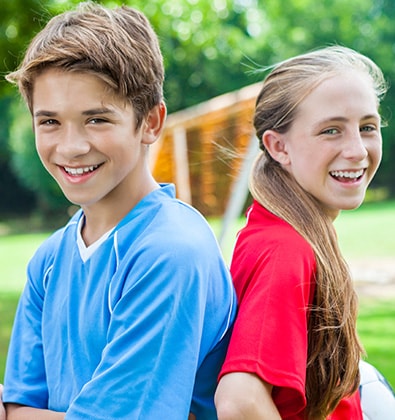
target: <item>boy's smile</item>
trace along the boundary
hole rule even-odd
[[[91,166],[83,168],[71,168],[65,167],[64,170],[69,174],[73,176],[78,176],[92,172],[97,169],[100,165],[95,165]]]
[[[133,106],[116,96],[100,79],[90,74],[67,72],[49,68],[35,79],[33,96],[33,118],[37,150],[45,167],[58,183],[66,196],[70,201],[83,207],[85,211],[95,208],[105,212],[110,209],[114,212],[114,202],[122,216],[126,213],[145,195],[158,185],[153,181],[146,162],[146,146],[155,141],[160,132],[165,114],[159,105],[153,109],[137,131]]]

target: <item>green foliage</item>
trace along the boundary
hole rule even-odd
[[[2,51],[2,59],[0,62],[0,75],[15,69],[19,62],[27,45],[32,37],[45,23],[48,14],[43,7],[41,0],[19,0],[7,1],[3,0],[1,3],[2,12],[0,18],[0,51]],[[0,95],[9,94],[11,91],[10,86],[1,77],[0,84]]]
[[[20,101],[15,101],[11,108],[12,123],[10,129],[10,149],[12,153],[11,165],[25,186],[36,193],[39,208],[45,215],[57,210],[66,209],[68,203],[54,179],[50,176],[41,163],[36,151],[31,118],[30,114],[27,110],[25,105]]]
[[[0,113],[2,117],[0,120],[0,198],[0,214],[25,214],[26,211],[34,208],[35,204],[34,195],[30,193],[23,188],[13,172],[10,161],[11,157],[11,153],[9,149],[8,138],[9,123],[10,119],[11,98],[5,97],[0,100]]]

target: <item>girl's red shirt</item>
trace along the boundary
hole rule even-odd
[[[233,372],[244,372],[255,373],[263,380],[273,385],[273,399],[283,419],[292,420],[304,419],[304,414],[306,403],[305,390],[309,307],[314,299],[316,262],[313,250],[307,242],[291,225],[269,212],[255,201],[247,213],[248,220],[245,227],[239,232],[231,264],[231,270],[238,299],[239,309],[227,355],[220,376]],[[362,420],[362,412],[358,391],[351,397],[342,401],[329,419],[334,420]]]

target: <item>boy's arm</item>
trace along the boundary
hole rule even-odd
[[[6,420],[6,415],[5,408],[2,402],[2,398],[3,386],[4,385],[0,384],[0,420]]]
[[[48,410],[38,409],[33,408],[19,405],[15,404],[6,404],[7,414],[7,418],[4,405],[1,402],[0,407],[0,420],[60,420],[64,420],[65,416],[65,413],[61,413]],[[188,420],[196,420],[196,418],[193,414],[189,414]],[[0,383],[0,403],[1,399],[2,389],[3,387]]]
[[[7,416],[3,419],[12,420],[63,420],[65,417],[65,413],[56,412],[49,410],[39,409],[20,405],[16,404],[7,403],[5,404]],[[4,420],[1,418],[0,416],[0,420]]]

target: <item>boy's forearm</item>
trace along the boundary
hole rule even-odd
[[[6,419],[9,420],[64,420],[66,414],[49,410],[33,408],[31,407],[14,404],[5,404],[6,412]]]
[[[5,408],[2,402],[3,385],[1,383],[0,385],[0,420],[6,420],[6,415]]]

